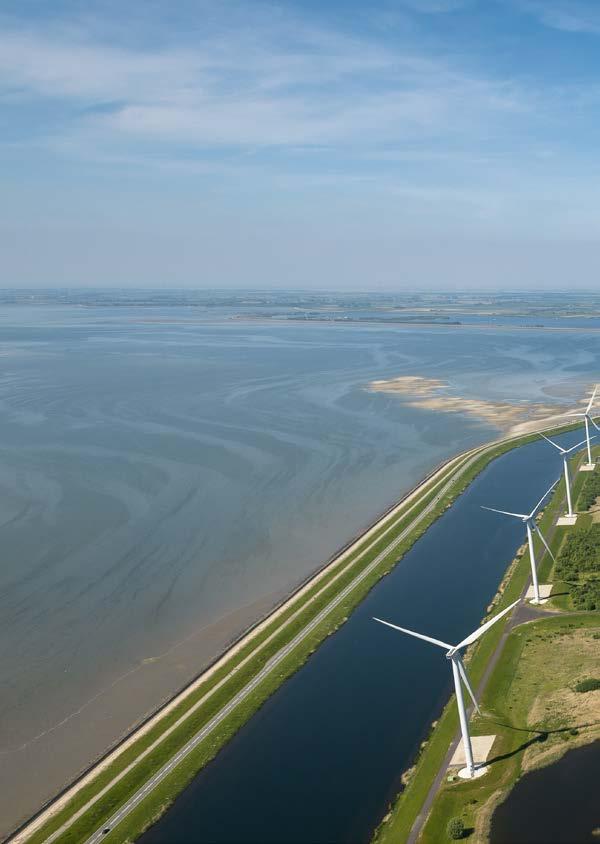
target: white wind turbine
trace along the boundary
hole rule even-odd
[[[585,411],[582,413],[573,412],[568,415],[572,416],[583,417],[585,425],[588,460],[587,468],[593,469],[594,465],[592,460],[591,445],[591,440],[594,437],[590,437],[590,424],[600,432],[600,429],[594,420],[590,413],[593,406],[598,388],[598,385],[596,385]]]
[[[541,505],[559,482],[559,477],[551,486],[529,514],[522,514],[505,511],[489,507],[482,506],[483,509],[521,519],[526,525],[529,550],[534,597],[532,603],[536,604],[540,604],[540,597],[537,574],[537,566],[534,549],[533,536],[533,531],[536,531],[546,549],[554,561],[554,556],[535,519],[535,516]]]
[[[481,626],[458,644],[454,646],[431,637],[404,628],[378,618],[374,618],[375,621],[399,631],[431,643],[447,650],[446,656],[451,662],[466,763],[466,769],[461,774],[466,777],[470,778],[477,775],[477,770],[473,760],[472,746],[468,726],[468,717],[464,701],[461,677],[479,714],[480,710],[475,695],[469,682],[460,651],[478,639],[492,626],[515,607],[519,602],[520,598]]]
[[[567,455],[579,448],[586,443],[585,439],[570,448],[566,449],[551,440],[542,433],[540,431],[540,436],[557,449],[561,454],[563,458],[563,466],[567,498],[568,508],[567,516],[570,518],[576,517],[573,511],[571,494],[569,470]]]

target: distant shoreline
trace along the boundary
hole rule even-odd
[[[352,326],[367,325],[371,326],[376,325],[399,328],[440,328],[457,329],[461,328],[491,330],[496,329],[506,329],[526,331],[564,331],[577,332],[600,331],[600,326],[583,327],[579,326],[550,326],[533,324],[529,325],[514,325],[507,323],[490,324],[482,323],[419,321],[414,322],[379,319],[312,319],[296,318],[292,319],[247,315],[228,316],[225,321],[246,322],[254,322],[264,324],[292,324],[329,325],[348,325]],[[140,320],[146,322],[153,322],[153,320]],[[188,320],[178,320],[184,324]],[[199,322],[191,319],[189,322]]]

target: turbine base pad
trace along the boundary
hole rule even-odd
[[[556,521],[557,526],[574,526],[577,520],[577,515],[569,516],[570,515],[565,515],[558,518],[557,523]]]
[[[483,736],[471,736],[471,741],[473,760],[475,766],[483,764],[487,761],[489,755],[496,736],[494,735],[487,735]],[[461,739],[449,763],[449,767],[458,766],[463,767],[466,762],[464,747]]]
[[[485,765],[475,765],[474,769],[472,773],[469,772],[468,768],[463,768],[458,771],[458,777],[462,779],[475,779],[480,777],[484,775],[489,771],[489,767]]]
[[[547,602],[552,592],[553,584],[538,584],[538,587],[540,598],[539,604],[543,604]],[[534,589],[533,585],[530,585],[527,591],[525,596],[526,600],[527,600],[535,605],[534,594]]]

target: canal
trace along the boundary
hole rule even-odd
[[[367,843],[400,786],[400,778],[448,696],[451,684],[447,661],[439,649],[395,633],[371,620],[377,616],[450,642],[458,642],[479,624],[517,547],[525,540],[523,526],[516,520],[480,510],[480,504],[527,513],[560,472],[560,455],[542,440],[504,454],[486,468],[455,503],[414,545],[394,570],[377,585],[336,634],[328,638],[304,666],[278,690],[204,770],[200,772],[160,821],[139,839],[145,844],[353,844]],[[582,439],[580,430],[558,437],[562,444],[571,445]]]
[[[570,751],[554,764],[528,774],[517,783],[504,803],[500,805],[493,815],[490,840],[492,844],[579,844],[597,841],[600,828],[600,805],[599,794],[600,772],[600,740],[592,744]]]

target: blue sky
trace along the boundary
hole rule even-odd
[[[393,2],[202,2],[154,0],[115,2],[5,0],[0,9],[0,154],[3,172],[0,199],[0,283],[4,286],[103,285],[225,287],[307,287],[396,290],[419,287],[595,287],[600,223],[600,0],[397,0]]]

